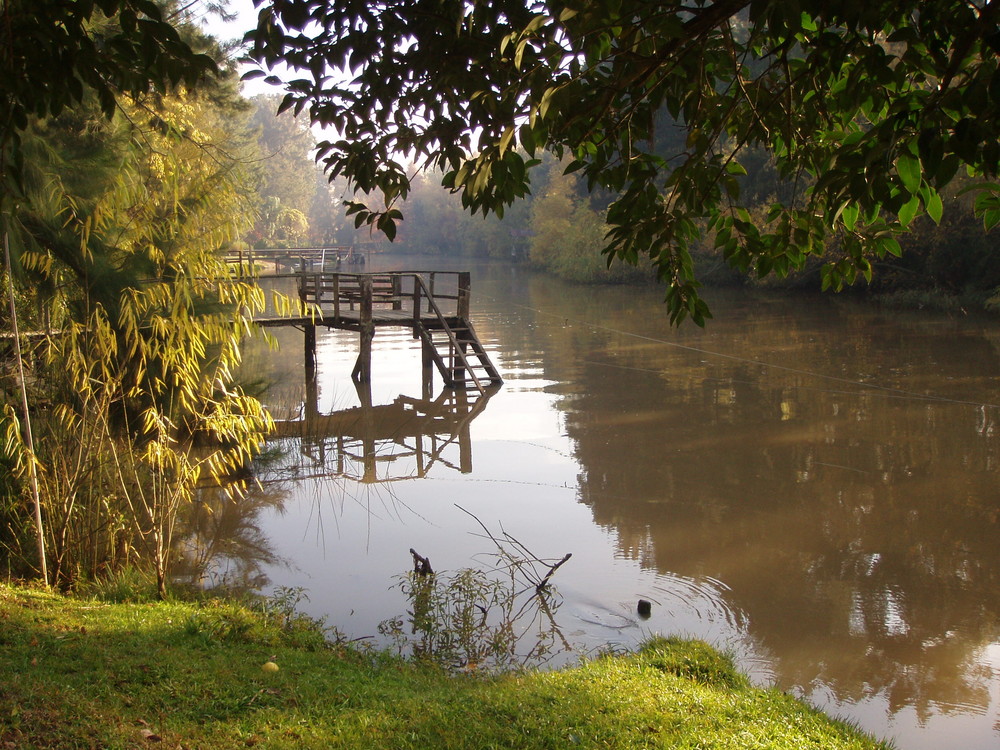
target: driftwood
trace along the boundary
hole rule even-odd
[[[433,574],[433,570],[429,561],[429,559],[420,555],[411,547],[409,551],[413,558],[414,564],[414,574],[425,577]]]

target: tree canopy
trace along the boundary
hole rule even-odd
[[[608,210],[607,255],[630,262],[648,255],[665,284],[671,319],[702,322],[709,313],[699,294],[688,248],[707,234],[730,265],[746,273],[782,275],[827,249],[823,286],[837,287],[872,274],[872,260],[901,252],[897,237],[922,213],[939,222],[943,208],[940,192],[965,168],[987,228],[1000,222],[997,124],[1000,120],[1000,2],[991,0],[382,0],[258,0],[259,24],[248,36],[259,77],[285,65],[294,71],[281,104],[338,133],[320,144],[319,154],[330,176],[345,176],[364,193],[380,193],[371,205],[350,205],[359,225],[368,222],[392,237],[401,214],[394,204],[410,191],[410,163],[441,170],[468,210],[497,213],[530,189],[529,171],[543,150],[570,161],[568,169],[618,196]],[[753,217],[741,197],[742,159],[763,149],[791,188]]]
[[[65,108],[80,103],[87,95],[96,95],[106,116],[114,112],[119,94],[137,97],[153,90],[164,92],[171,86],[193,85],[218,68],[210,55],[196,53],[181,37],[172,21],[166,17],[162,5],[152,0],[93,0],[69,2],[62,0],[0,0],[0,31],[4,40],[0,63],[0,100],[4,103],[0,118],[0,141],[2,145],[28,126],[29,117],[58,116]]]

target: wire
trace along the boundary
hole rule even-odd
[[[565,316],[529,306],[512,303],[510,305],[540,315],[562,319],[568,324],[579,325],[639,340],[661,344],[672,348],[708,356],[810,377],[918,400],[1000,409],[1000,404],[951,398],[934,394],[928,394],[841,377],[811,371],[706,349],[661,338],[619,329]],[[642,368],[628,367],[609,363],[605,366],[637,370]]]

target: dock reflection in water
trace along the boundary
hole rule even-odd
[[[308,404],[302,419],[276,421],[275,439],[298,438],[299,464],[296,468],[298,477],[342,477],[367,484],[390,482],[425,477],[433,466],[439,465],[463,473],[472,472],[471,422],[485,409],[493,390],[482,395],[472,391],[445,389],[433,400],[400,395],[389,404],[363,405],[326,414],[319,414],[314,397]],[[457,459],[452,456],[457,446]]]

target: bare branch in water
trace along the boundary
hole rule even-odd
[[[471,517],[475,520],[498,549],[498,557],[506,561],[506,567],[513,572],[520,573],[529,585],[534,588],[537,594],[541,595],[546,588],[549,580],[559,567],[571,558],[572,553],[568,553],[561,559],[553,563],[551,559],[547,560],[538,557],[519,540],[501,527],[503,542],[474,514],[456,503],[457,508]],[[547,570],[543,577],[538,570],[535,566],[536,563],[545,566]],[[524,567],[530,567],[530,575],[524,571]]]
[[[536,589],[537,593],[541,594],[543,589],[545,588],[549,580],[558,568],[570,559],[573,553],[567,553],[561,560],[550,566],[549,571],[541,581],[537,584]]]

